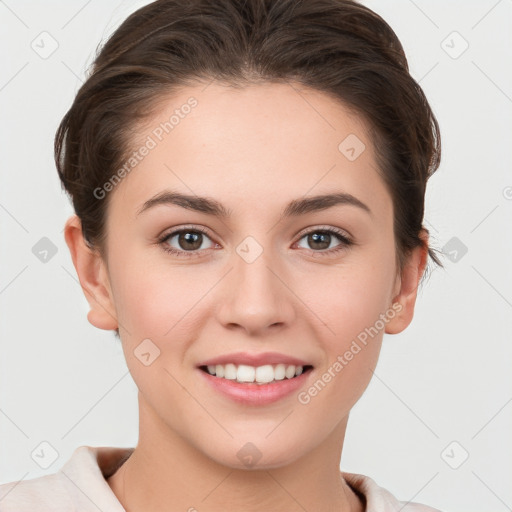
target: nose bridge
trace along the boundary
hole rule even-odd
[[[227,278],[225,293],[223,293],[220,318],[224,324],[237,324],[249,331],[258,331],[275,324],[285,323],[290,321],[293,310],[290,300],[290,295],[286,287],[278,277],[280,265],[276,258],[270,245],[265,246],[252,236],[248,236],[237,245],[233,254],[233,269]],[[270,244],[268,236],[264,243]]]

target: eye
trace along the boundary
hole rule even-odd
[[[207,250],[209,247],[204,246],[206,239],[211,240],[205,229],[199,228],[181,228],[183,229],[173,231],[160,238],[158,242],[166,252],[170,253],[179,257],[184,257],[199,256],[198,250]]]
[[[190,257],[201,256],[201,251],[206,251],[216,245],[211,239],[204,228],[197,227],[189,228],[185,227],[166,234],[161,237],[158,242],[166,252],[179,257]],[[306,248],[299,244],[303,239],[310,247],[309,251],[316,255],[321,254],[331,255],[345,249],[354,244],[345,232],[334,228],[317,228],[301,235],[298,244],[300,248]],[[208,248],[208,239],[213,245]],[[339,243],[333,246],[332,244],[336,242],[336,238]]]
[[[354,244],[343,231],[334,228],[324,229],[316,229],[305,234],[300,238],[299,242],[304,239],[314,253],[325,253],[332,254],[347,248]],[[339,243],[333,247],[332,243],[338,239]]]

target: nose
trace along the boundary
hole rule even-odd
[[[269,250],[264,251],[252,261],[241,251],[233,254],[233,267],[224,280],[223,285],[219,291],[219,304],[217,310],[218,319],[225,328],[245,330],[248,335],[262,335],[271,328],[283,327],[291,324],[294,318],[295,311],[292,299],[294,295],[290,289],[283,266],[278,263]],[[249,252],[256,249],[251,245]]]

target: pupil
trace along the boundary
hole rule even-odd
[[[185,233],[180,234],[179,238],[180,245],[180,247],[182,242],[185,242],[185,248],[187,248],[187,244],[192,244],[193,246],[193,247],[188,246],[188,249],[193,249],[191,250],[197,249],[201,246],[201,242],[197,243],[197,241],[201,239],[200,238],[201,234],[197,233],[189,232]],[[195,241],[195,245],[194,245],[194,241]]]
[[[327,233],[314,233],[309,235],[309,238],[308,242],[311,243],[316,244],[320,243],[320,247],[317,246],[316,248],[321,249],[325,249],[329,247],[330,243],[330,237],[331,235]]]

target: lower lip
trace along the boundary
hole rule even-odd
[[[200,369],[197,370],[207,381],[213,388],[226,396],[239,403],[255,405],[266,405],[277,401],[297,391],[305,382],[312,370],[312,368],[298,376],[291,379],[285,379],[267,384],[245,383],[240,383],[235,380],[231,380],[217,377],[210,374]]]

